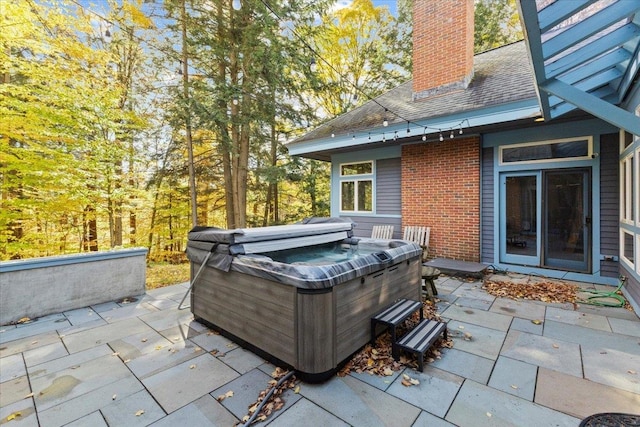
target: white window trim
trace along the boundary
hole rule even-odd
[[[593,154],[593,136],[585,136],[583,137],[576,137],[559,139],[538,141],[506,145],[501,145],[499,148],[499,165],[503,166],[508,165],[541,164],[559,162],[573,161],[590,160]],[[504,150],[516,148],[563,143],[568,142],[574,142],[583,141],[586,140],[588,144],[588,151],[586,156],[561,158],[534,160],[507,162],[503,162],[503,154]]]
[[[638,255],[638,247],[637,245],[640,240],[640,235],[635,234],[635,236],[633,232],[627,230],[621,229],[620,232],[620,261],[626,265],[630,270],[634,271],[638,270],[638,265],[637,261]],[[625,235],[628,235],[632,237],[632,244],[635,243],[633,250],[632,259],[627,258],[625,254]]]
[[[345,162],[339,164],[339,213],[354,214],[361,213],[372,214],[374,211],[375,195],[374,181],[375,163],[372,159],[367,161]],[[371,181],[372,201],[372,210],[360,210],[358,204],[358,187],[360,181]],[[342,210],[342,203],[343,199],[342,184],[346,182],[354,182],[354,192],[353,196],[354,200],[354,210]],[[371,173],[346,175],[343,175],[343,166],[346,165],[365,164],[366,163],[371,164]]]
[[[620,176],[620,200],[624,202],[624,212],[621,208],[620,215],[620,221],[626,224],[633,225],[635,220],[632,216],[632,192],[637,193],[637,189],[633,187],[632,176],[632,170],[634,167],[634,160],[633,151],[620,160],[621,169]]]

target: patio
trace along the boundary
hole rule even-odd
[[[341,426],[417,426],[550,425],[577,426],[584,417],[599,412],[640,412],[640,320],[631,310],[567,304],[552,304],[496,298],[481,290],[481,283],[443,276],[436,281],[441,300],[437,305],[455,341],[452,349],[443,349],[441,358],[426,366],[423,373],[407,368],[387,378],[354,373],[319,384],[300,383],[298,388],[284,392],[285,406],[259,425],[285,426],[299,425],[301,420],[312,419],[314,425]],[[194,321],[190,311],[176,309],[189,284],[185,283],[146,292],[134,301],[111,302],[48,316],[24,324],[0,327],[0,423],[9,426],[124,426],[147,425],[231,426],[239,422],[267,385],[274,366]],[[420,383],[409,387],[402,385],[403,372]],[[218,402],[217,397],[226,394],[230,396]]]

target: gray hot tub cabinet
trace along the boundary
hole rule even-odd
[[[319,227],[309,224],[309,234],[297,229],[292,235],[280,226],[228,231],[229,237],[220,236],[221,230],[214,230],[216,242],[208,246],[214,253],[193,285],[191,296],[191,309],[196,319],[201,320],[269,360],[295,369],[300,377],[308,381],[322,381],[330,376],[355,352],[370,340],[370,317],[400,298],[419,300],[421,296],[421,248],[416,244],[400,241],[367,241],[359,243],[387,249],[359,258],[350,263],[343,262],[331,265],[283,265],[264,256],[231,253],[239,251],[235,237],[250,235],[270,236],[260,241],[262,245],[292,248],[290,240],[315,235],[311,240],[326,241],[325,237],[315,233]],[[188,251],[193,277],[205,257],[206,229],[200,229],[191,234]],[[336,233],[336,227],[324,227],[325,234]],[[350,222],[346,234],[338,237],[349,240],[351,227]],[[283,233],[288,236],[283,239],[277,238]]]

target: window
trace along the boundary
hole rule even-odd
[[[344,164],[340,164],[340,190],[341,212],[373,212],[373,161]]]
[[[528,163],[537,162],[546,162],[562,160],[579,160],[589,158],[592,153],[592,138],[582,138],[581,139],[550,141],[518,144],[500,147],[500,163],[505,164]]]
[[[620,136],[620,246],[621,262],[640,279],[640,136],[621,131]],[[640,117],[640,105],[635,112]]]

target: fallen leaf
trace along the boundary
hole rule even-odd
[[[141,342],[144,342],[142,343],[147,342],[148,339],[147,338],[143,338],[142,340],[141,338]]]
[[[14,412],[7,417],[7,421],[9,421],[13,420],[22,415],[21,412]]]
[[[32,340],[31,345],[34,345],[38,343],[37,339],[36,341],[33,341]]]
[[[412,386],[411,382],[405,379],[404,378],[401,382],[401,384],[407,387],[408,387]]]
[[[464,329],[464,326],[463,325],[459,325],[458,328],[460,329]]]
[[[383,370],[383,374],[386,376],[390,376],[393,375],[393,370],[388,367],[387,367]]]
[[[158,345],[155,347],[156,352],[157,350],[161,350],[163,347],[164,346]]]
[[[554,343],[553,345],[552,343],[552,347],[557,349],[558,347],[559,349],[559,345]]]
[[[487,417],[492,417],[492,414],[490,412],[486,412]]]
[[[471,334],[467,332],[465,332],[464,335],[464,340],[467,341],[471,341],[472,339],[472,334]]]
[[[119,353],[118,352],[114,352],[113,354],[112,352],[112,356],[117,356],[115,357],[119,356]]]
[[[628,373],[633,375],[637,374],[637,371],[633,370],[628,370]]]
[[[413,379],[410,379],[410,383],[413,385],[418,385],[420,384],[419,380],[415,379],[411,378]]]
[[[407,380],[407,381],[411,379],[407,374],[403,374],[403,379]]]
[[[536,319],[534,320],[533,320],[530,322],[536,325],[540,325],[542,322],[541,320]]]
[[[195,366],[197,365],[193,364],[189,366],[189,369],[193,369],[197,367]]]
[[[513,389],[517,389],[520,388],[516,385],[512,384],[511,387]]]
[[[113,393],[112,400],[116,400],[117,396],[118,395],[114,394]]]
[[[138,410],[135,414],[135,416],[139,417],[140,416],[144,414],[145,412],[145,411],[141,409],[142,410]]]
[[[295,395],[296,394],[299,394],[300,390],[300,386],[298,385],[297,385],[294,390]]]
[[[27,398],[33,397],[34,395],[33,391],[32,393],[27,394],[24,398],[26,399]]]

